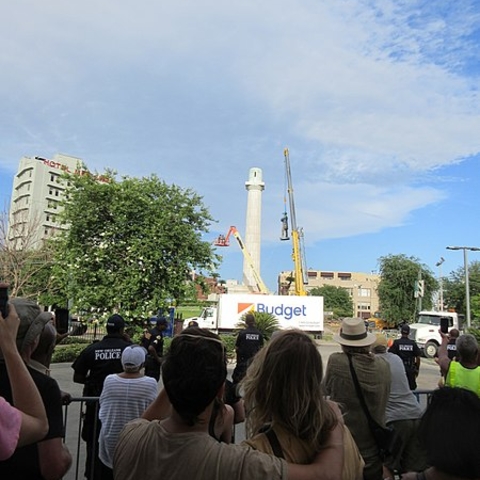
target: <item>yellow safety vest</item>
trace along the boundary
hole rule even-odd
[[[480,397],[480,366],[473,369],[466,368],[456,361],[452,361],[449,366],[445,384],[450,387],[458,387],[465,388],[474,392]]]

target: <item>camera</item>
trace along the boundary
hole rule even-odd
[[[8,316],[8,285],[1,283],[0,286],[0,310],[1,314],[4,319]]]
[[[449,317],[441,317],[440,320],[440,331],[445,334],[449,333],[448,332],[449,326],[449,321],[450,321]]]

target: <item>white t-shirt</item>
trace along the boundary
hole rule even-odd
[[[156,398],[158,393],[158,386],[157,382],[154,378],[145,376],[138,378],[122,378],[115,373],[106,377],[100,399],[100,404],[99,417],[101,421],[101,427],[99,439],[99,457],[106,466],[112,468],[113,462],[113,456],[118,437],[125,424],[132,420],[140,417],[146,409]]]

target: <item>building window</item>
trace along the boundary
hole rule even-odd
[[[334,273],[332,272],[321,272],[320,275],[321,279],[330,279],[330,280],[334,278]]]
[[[351,280],[351,273],[343,273],[339,272],[338,274],[338,278],[343,281],[346,281]]]
[[[372,306],[368,303],[364,303],[360,302],[357,305],[357,309],[360,310],[366,311],[370,311],[371,307]]]
[[[370,297],[371,295],[371,289],[367,288],[360,288],[362,287],[358,288],[358,296],[361,297]]]
[[[315,271],[308,271],[307,275],[308,275],[309,278],[317,278],[317,272]]]

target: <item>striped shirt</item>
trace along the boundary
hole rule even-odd
[[[102,393],[100,397],[100,405],[99,416],[101,423],[101,428],[99,440],[99,456],[102,462],[110,468],[112,468],[113,456],[119,435],[125,424],[134,419],[139,418],[156,397],[158,392],[158,386],[157,382],[154,378],[145,376],[137,378],[121,378],[117,374],[113,374],[106,377]]]

